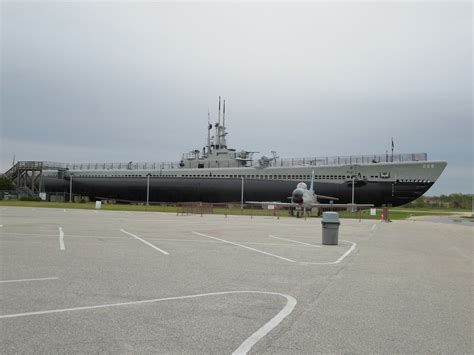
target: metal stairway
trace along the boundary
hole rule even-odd
[[[39,193],[40,183],[39,183],[42,176],[43,168],[43,162],[37,161],[19,161],[8,170],[4,175],[10,179],[13,183],[18,191],[25,193],[29,195],[34,195]]]

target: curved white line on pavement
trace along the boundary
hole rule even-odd
[[[283,294],[277,293],[264,292],[254,291],[256,293],[278,295],[287,298],[287,303],[283,309],[274,317],[268,322],[249,337],[231,354],[239,355],[242,354],[247,354],[256,343],[265,336],[279,324],[285,318],[292,312],[297,303],[296,299],[291,296]]]
[[[6,280],[0,281],[0,283],[5,283],[22,282],[39,281],[52,280],[56,280],[59,278],[57,277],[47,277],[49,278],[44,278],[28,279],[24,279],[10,280]]]
[[[347,257],[355,248],[357,245],[356,243],[348,241],[342,240],[341,241],[343,242],[352,244],[352,245],[347,252],[343,254],[340,258],[333,262],[320,263],[314,262],[300,262],[300,264],[307,265],[332,265],[340,263],[343,259]]]
[[[192,233],[197,235],[216,240],[226,243],[241,247],[250,250],[266,255],[281,259],[290,262],[295,263],[296,261],[287,258],[274,254],[270,253],[257,249],[253,248],[237,243],[222,239],[218,238],[198,232],[192,231]]]
[[[347,241],[342,241],[344,242],[352,244],[351,248],[336,261],[335,263],[339,263],[354,250],[357,244],[353,242]]]
[[[156,299],[137,301],[101,305],[80,307],[33,312],[20,313],[0,316],[0,319],[24,317],[26,316],[41,315],[86,310],[105,308],[112,307],[150,303],[154,303],[162,301],[178,300],[196,298],[208,296],[212,296],[248,293],[259,294],[276,295],[285,298],[287,301],[286,305],[276,315],[244,341],[232,354],[245,354],[260,340],[276,327],[290,314],[291,314],[297,303],[296,299],[292,296],[280,293],[261,291],[226,291],[224,292],[217,292],[185,296],[171,297]]]

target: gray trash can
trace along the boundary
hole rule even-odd
[[[322,222],[322,245],[338,245],[338,232],[340,223],[339,220],[339,216],[337,212],[323,212]]]

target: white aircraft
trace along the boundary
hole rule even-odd
[[[357,209],[374,207],[372,204],[336,204],[332,203],[333,200],[338,200],[338,198],[334,197],[316,194],[314,188],[314,172],[313,170],[311,180],[310,186],[309,190],[305,182],[298,183],[296,188],[293,191],[291,197],[287,197],[292,201],[287,203],[283,202],[248,201],[245,202],[248,204],[273,205],[289,207],[290,212],[293,216],[296,211],[296,217],[299,217],[314,209],[331,207],[332,208],[338,208]],[[331,201],[331,203],[319,203],[318,198],[326,199]]]

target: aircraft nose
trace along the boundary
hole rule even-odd
[[[292,202],[295,203],[302,203],[303,201],[303,192],[301,190],[297,189],[295,189],[292,194]]]

